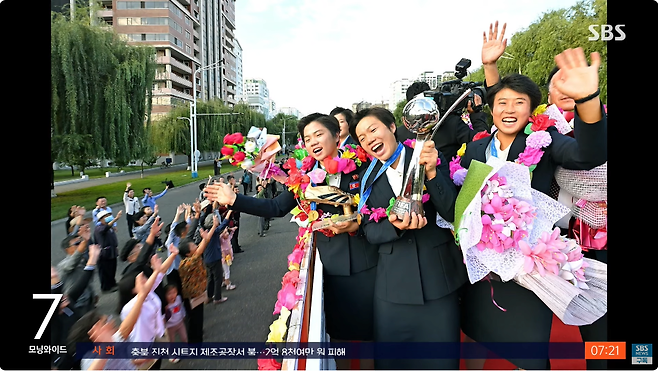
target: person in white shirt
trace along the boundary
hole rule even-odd
[[[151,286],[146,297],[143,301],[142,308],[131,332],[128,334],[127,341],[131,342],[152,343],[158,341],[162,341],[165,334],[165,318],[161,310],[162,306],[162,301],[154,291],[157,286],[161,283],[167,270],[178,254],[178,250],[175,246],[170,245],[170,254],[164,262],[155,254],[151,259],[151,267],[156,275],[155,280]],[[121,310],[121,321],[125,320],[139,300],[136,296],[127,303]],[[136,280],[142,280],[139,287],[136,283],[135,291],[145,284],[146,279],[143,274],[137,276]],[[161,360],[153,360],[153,365]]]
[[[134,236],[133,229],[135,225],[135,221],[133,217],[141,208],[142,206],[140,199],[136,197],[134,191],[131,187],[131,183],[128,182],[125,189],[123,199],[128,227],[128,231],[131,238]]]
[[[142,313],[143,304],[146,299],[152,292],[156,278],[162,274],[156,269],[151,276],[147,280],[142,272],[135,278],[135,289],[137,294],[131,302],[132,304],[129,311],[122,316],[122,322],[118,328],[111,316],[104,316],[100,318],[88,332],[90,340],[97,343],[102,343],[125,342],[133,331],[135,325]],[[85,354],[81,361],[81,370],[135,370],[142,368],[146,365],[154,363],[153,360],[139,359],[87,358]]]

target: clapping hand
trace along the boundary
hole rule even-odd
[[[490,24],[488,36],[486,32],[483,33],[482,60],[482,65],[491,64],[495,64],[505,51],[507,41],[504,37],[506,26],[506,22],[503,25],[499,36],[498,31],[498,21],[496,21],[494,25]]]

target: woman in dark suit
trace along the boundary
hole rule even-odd
[[[531,187],[549,195],[557,166],[575,170],[589,170],[607,161],[607,122],[598,94],[598,70],[600,59],[597,53],[592,53],[592,65],[588,66],[583,50],[579,48],[574,50],[568,49],[554,58],[561,71],[553,78],[554,87],[565,95],[575,98],[575,139],[561,134],[552,126],[545,129],[550,135],[551,142],[544,152],[532,173]],[[551,310],[532,292],[511,281],[503,283],[496,274],[490,274],[489,282],[481,281],[465,287],[462,298],[462,329],[467,336],[478,342],[532,342],[549,344],[553,314]],[[483,62],[486,81],[493,85],[488,87],[487,99],[492,111],[494,124],[498,129],[493,135],[468,144],[460,165],[467,168],[473,159],[485,163],[490,156],[494,156],[512,162],[525,150],[527,135],[524,130],[532,113],[541,102],[541,93],[537,85],[526,76],[515,74],[500,79],[495,63],[498,57],[487,58],[487,41],[483,47]],[[542,359],[508,359],[522,369],[550,369],[549,357]],[[492,33],[490,28],[490,46],[498,39],[498,51],[492,54],[501,55],[504,48],[504,41],[500,50],[502,36],[498,38],[497,29]],[[505,312],[492,303],[492,289],[495,301]]]
[[[369,242],[378,246],[379,258],[375,288],[374,313],[376,342],[447,342],[455,344],[460,342],[458,289],[468,280],[461,254],[449,230],[438,227],[436,223],[437,214],[447,221],[452,222],[457,191],[449,176],[448,161],[435,149],[433,141],[426,141],[420,157],[420,164],[425,166],[425,185],[430,196],[429,201],[423,204],[425,217],[414,214],[392,215],[376,221],[364,216],[362,220],[362,228]],[[364,204],[369,209],[387,208],[390,199],[400,193],[405,172],[409,167],[413,150],[398,142],[395,135],[395,118],[391,112],[382,108],[370,108],[357,112],[350,126],[350,132],[366,152],[374,157],[375,164],[366,180],[362,177],[363,192],[361,202],[368,193],[367,189],[371,187],[371,191]],[[376,369],[459,369],[459,355],[452,359],[375,359]],[[380,172],[383,166],[388,168]]]
[[[322,233],[315,233],[314,237],[324,269],[324,307],[326,319],[326,331],[332,337],[332,341],[373,341],[373,326],[372,319],[374,284],[377,261],[377,252],[376,247],[368,243],[364,236],[359,233],[359,224],[355,221],[336,223],[330,229],[336,234],[330,238]],[[231,209],[260,217],[282,217],[298,205],[294,194],[287,189],[274,199],[259,199],[236,194],[222,184],[214,184],[206,187],[206,197],[210,200],[225,204]],[[300,119],[298,126],[298,130],[303,139],[308,152],[319,164],[327,157],[333,158],[341,155],[338,146],[340,126],[333,116],[318,114],[312,114]],[[327,175],[325,182],[317,185],[328,185],[335,186],[348,193],[356,194],[359,189],[358,168],[347,174]],[[317,207],[325,213],[342,214],[342,209],[326,204],[318,203]]]

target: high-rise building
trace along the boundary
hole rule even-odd
[[[265,80],[261,79],[245,79],[244,84],[244,93],[246,96],[250,108],[265,115],[266,119],[270,117],[270,106],[269,91]]]
[[[437,74],[432,71],[426,71],[419,74],[419,75],[415,81],[425,82],[429,85],[431,89],[436,89],[438,85],[441,81],[441,75]]]
[[[110,25],[132,45],[152,45],[156,50],[157,67],[153,87],[152,114],[154,118],[167,113],[174,107],[183,105],[187,106],[193,100],[194,84],[196,84],[197,99],[209,99],[220,98],[230,106],[236,103],[235,99],[237,82],[234,49],[235,11],[234,0],[175,0],[153,1],[131,0],[102,0],[98,1],[102,8],[97,16]],[[220,61],[218,67],[203,71],[193,76],[196,70]]]
[[[210,99],[219,98],[231,108],[236,102],[236,57],[234,53],[235,41],[235,0],[192,0],[201,3],[201,55],[200,62],[202,66],[208,66],[220,61],[219,67],[200,72],[204,75],[201,99]]]
[[[297,117],[298,119],[302,117],[300,111],[297,109],[293,107],[283,107],[279,109],[279,112],[284,114]]]
[[[240,102],[244,100],[244,86],[242,64],[242,48],[238,40],[239,39],[235,39],[235,50],[234,48],[236,59],[236,96],[236,101]]]
[[[396,108],[397,104],[401,101],[406,100],[406,92],[408,88],[412,83],[413,81],[407,78],[403,78],[394,82],[390,86],[391,88],[388,109],[393,112]]]

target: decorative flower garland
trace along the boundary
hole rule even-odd
[[[526,146],[524,150],[514,162],[527,166],[531,173],[540,161],[544,153],[544,149],[548,147],[552,142],[552,138],[546,130],[550,127],[555,125],[555,120],[544,114],[546,110],[546,104],[537,107],[529,119],[529,122],[524,129],[524,133],[529,135],[526,139]],[[460,165],[461,158],[465,152],[465,144],[463,144],[456,156],[451,161],[449,165],[451,178],[456,185],[462,186],[467,170]],[[485,132],[477,133],[473,141],[492,135]]]
[[[288,272],[282,277],[282,289],[278,292],[273,314],[279,314],[279,318],[271,324],[267,342],[284,342],[284,338],[287,331],[287,322],[291,309],[303,298],[296,293],[300,282],[299,274],[301,262],[306,252],[310,247],[312,232],[312,223],[330,215],[320,209],[312,210],[310,203],[304,197],[304,192],[311,182],[318,184],[324,182],[327,174],[350,173],[368,159],[367,155],[361,147],[349,145],[345,147],[340,157],[326,158],[322,163],[326,170],[319,168],[312,170],[315,165],[316,160],[307,153],[300,142],[296,146],[291,156],[282,167],[288,170],[288,176],[284,183],[300,203],[291,212],[299,226],[297,241],[292,253],[288,255]],[[258,360],[259,370],[274,370],[281,369],[282,365],[272,358],[263,358]],[[319,230],[327,235],[334,233],[326,230]]]

